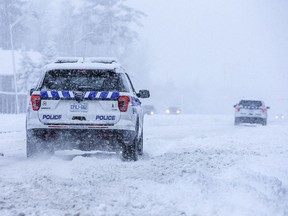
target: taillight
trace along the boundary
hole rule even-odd
[[[268,110],[264,107],[262,109],[263,114],[264,113]]]
[[[130,97],[128,96],[119,96],[118,101],[118,106],[120,111],[122,112],[126,112],[128,110],[128,106],[130,101]]]
[[[238,106],[236,108],[237,113],[238,112],[242,109]]]
[[[34,111],[38,111],[40,109],[41,105],[41,96],[39,95],[32,95],[31,97],[31,101],[32,107]]]

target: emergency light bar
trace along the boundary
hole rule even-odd
[[[56,58],[54,61],[54,63],[96,63],[109,64],[118,63],[118,60],[116,58],[102,57],[89,57],[85,58],[77,57],[59,57],[61,58]]]

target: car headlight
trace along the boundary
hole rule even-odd
[[[152,111],[149,113],[152,115],[154,115],[154,112]]]
[[[170,110],[166,110],[166,113],[169,114],[170,112]]]
[[[180,112],[181,111],[177,110],[177,114],[180,114]]]

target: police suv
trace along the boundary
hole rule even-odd
[[[258,123],[264,125],[268,124],[267,123],[267,110],[271,108],[270,107],[266,107],[263,101],[253,100],[241,100],[238,104],[234,105],[235,111],[235,125],[239,125],[241,123]]]
[[[128,159],[137,160],[139,155],[143,154],[143,114],[139,98],[147,98],[151,95],[148,90],[140,90],[137,94],[128,75],[115,58],[62,58],[55,61],[55,62],[44,67],[42,76],[36,87],[31,89],[28,108],[26,129],[27,135],[27,158],[42,152],[54,153],[55,150],[78,149],[86,151],[93,150],[109,150],[118,152],[122,152],[123,159]]]

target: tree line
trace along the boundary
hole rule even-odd
[[[138,39],[137,28],[141,26],[141,20],[145,17],[144,13],[131,7],[126,4],[125,0],[60,0],[52,0],[48,1],[42,0],[0,0],[0,48],[4,50],[11,50],[10,37],[10,27],[12,27],[15,50],[19,50],[23,51],[23,55],[20,68],[17,78],[20,91],[27,91],[40,75],[40,68],[45,64],[50,62],[57,56],[115,56],[121,59],[125,59],[129,54],[130,45]],[[43,57],[40,63],[36,63],[24,52],[32,50],[40,53]]]

